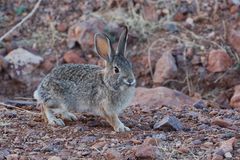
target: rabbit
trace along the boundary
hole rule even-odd
[[[126,50],[128,34],[128,29],[125,25],[121,34],[116,51],[114,49],[108,36],[103,33],[99,33],[95,34],[94,39],[95,50],[100,57],[105,60],[105,64],[104,69],[97,65],[85,64],[64,64],[55,68],[43,79],[34,93],[34,97],[37,101],[38,104],[42,104],[44,114],[47,120],[50,125],[58,125],[63,126],[65,125],[62,119],[68,119],[66,120],[76,121],[77,117],[72,113],[79,112],[83,112],[87,111],[102,117],[111,125],[116,132],[121,132],[130,131],[130,129],[121,122],[118,116],[129,104],[134,96],[135,92],[136,79],[133,73],[131,62],[126,58],[127,54]],[[55,113],[60,114],[62,118],[56,118]]]

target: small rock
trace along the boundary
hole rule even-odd
[[[146,4],[148,5],[143,5],[143,15],[144,19],[148,20],[149,21],[153,21],[154,22],[158,20],[158,14],[155,12],[157,12],[155,6],[156,5],[150,5]]]
[[[130,140],[133,144],[141,144],[142,142],[143,141],[133,138]]]
[[[18,160],[29,160],[29,157],[27,156],[20,156]]]
[[[108,149],[105,153],[105,158],[108,160],[121,160],[124,158],[122,156],[117,150],[113,149]]]
[[[240,42],[240,31],[233,30],[232,29],[228,35],[228,41],[233,48],[237,51],[238,55],[240,55],[240,44],[239,46]]]
[[[215,154],[217,154],[223,156],[224,154],[223,150],[219,148],[217,148],[214,153]]]
[[[213,154],[212,160],[223,160],[224,159],[223,156],[217,154]]]
[[[205,147],[209,148],[213,147],[214,144],[211,142],[206,142],[202,145]]]
[[[92,153],[91,152],[90,150],[86,150],[84,152],[83,150],[80,154],[82,155],[80,156],[86,156]]]
[[[230,67],[232,66],[233,62],[229,55],[224,51],[218,50],[213,50],[209,53],[208,58],[207,70],[211,72],[220,72],[225,71]]]
[[[57,156],[53,156],[47,159],[50,160],[61,160],[63,159]]]
[[[79,55],[79,54],[73,51],[69,51],[65,53],[63,57],[63,58],[66,63],[81,64],[85,62]]]
[[[235,5],[234,5],[230,7],[230,13],[233,14],[237,13],[239,10],[239,6]]]
[[[204,101],[202,100],[201,100],[197,101],[197,102],[193,104],[193,107],[197,109],[201,109],[206,108],[206,105]]]
[[[234,93],[230,101],[230,104],[233,108],[240,109],[240,85],[238,85],[234,87]]]
[[[180,28],[175,24],[177,23],[171,22],[165,22],[163,25],[163,29],[164,29],[169,32],[174,33],[176,33],[180,31]]]
[[[5,158],[6,157],[11,154],[11,151],[8,149],[2,149],[4,150],[0,150],[0,160],[4,160]]]
[[[186,23],[192,27],[194,27],[195,23],[194,25],[194,20],[190,17],[189,17],[186,19]]]
[[[179,151],[177,152],[184,153],[188,153],[189,152],[189,148],[187,147],[182,146],[177,149]]]
[[[60,32],[66,32],[68,28],[68,25],[65,23],[61,23],[57,25],[57,30]]]
[[[103,142],[98,142],[93,145],[92,144],[92,148],[97,149],[99,149],[103,147],[107,144],[106,141],[101,141]]]
[[[52,54],[45,56],[43,61],[40,66],[40,67],[46,71],[48,73],[52,68],[53,70],[53,68],[55,65],[57,61],[58,58],[60,58],[55,56],[57,55],[50,55]]]
[[[143,144],[148,145],[158,146],[160,142],[160,139],[149,137],[148,137],[144,140]]]
[[[85,143],[94,142],[96,141],[96,137],[92,135],[88,135],[83,137],[82,137],[80,141],[81,143]]]
[[[53,152],[57,150],[57,148],[53,145],[45,145],[47,146],[43,146],[41,149],[42,152]]]
[[[217,125],[221,127],[226,128],[230,127],[232,123],[230,121],[222,119],[218,117],[214,118],[211,120],[211,122],[213,125]]]
[[[232,138],[222,142],[220,148],[223,152],[224,154],[228,152],[232,152],[233,151],[233,147],[237,140],[235,137]]]
[[[180,121],[174,116],[167,116],[162,119],[162,120],[155,123],[153,128],[156,129],[167,130],[171,130],[178,131],[183,129],[183,127]]]
[[[232,158],[232,154],[229,152],[228,152],[224,154],[224,157],[227,158]]]
[[[199,139],[192,141],[192,144],[197,145],[199,145],[203,142]]]
[[[159,139],[165,141],[167,140],[167,137],[165,133],[161,133],[159,134],[155,134],[151,136],[154,138]]]
[[[181,141],[177,141],[175,145],[178,149],[182,144],[182,142]]]
[[[186,17],[183,13],[179,12],[177,12],[174,16],[174,20],[177,21],[182,21],[186,19]]]
[[[26,75],[32,73],[39,65],[43,60],[43,58],[39,56],[35,55],[24,49],[20,48],[19,48],[12,51],[6,56],[4,58],[10,63],[14,65],[15,70],[17,70],[19,74]]]
[[[6,156],[6,159],[9,160],[18,160],[19,159],[19,155],[17,154],[10,154]]]
[[[159,150],[156,146],[148,145],[141,145],[137,146],[134,148],[135,152],[135,156],[140,159],[156,159],[158,157],[159,159]]]
[[[158,60],[156,65],[155,70],[153,77],[153,82],[156,83],[163,83],[165,80],[170,79],[175,77],[177,70],[177,68],[174,57],[169,53],[164,53],[161,58]]]

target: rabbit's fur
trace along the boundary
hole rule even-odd
[[[129,131],[130,129],[121,122],[118,117],[119,113],[128,106],[135,93],[135,83],[136,81],[133,73],[131,63],[126,58],[126,44],[128,32],[127,26],[125,28],[121,35],[118,45],[117,51],[115,52],[107,35],[103,34],[96,34],[94,38],[96,51],[106,62],[105,69],[95,65],[85,64],[67,64],[57,67],[49,74],[44,78],[34,93],[34,97],[39,103],[43,104],[43,110],[49,124],[65,126],[63,120],[55,117],[54,113],[59,113],[64,119],[73,120],[77,120],[77,117],[72,112],[76,112],[89,111],[101,116],[104,117],[117,132]]]

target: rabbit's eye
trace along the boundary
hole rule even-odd
[[[119,69],[116,67],[114,67],[114,71],[115,73],[119,73]]]

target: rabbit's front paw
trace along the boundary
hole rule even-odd
[[[52,119],[48,119],[48,123],[51,125],[58,126],[65,126],[65,124],[62,119],[54,118],[50,118]]]
[[[117,132],[121,132],[130,131],[130,128],[126,127],[123,123],[120,123],[118,126],[114,127],[114,130]]]
[[[62,114],[63,118],[70,121],[77,121],[77,117],[72,113],[68,112],[66,112]]]

